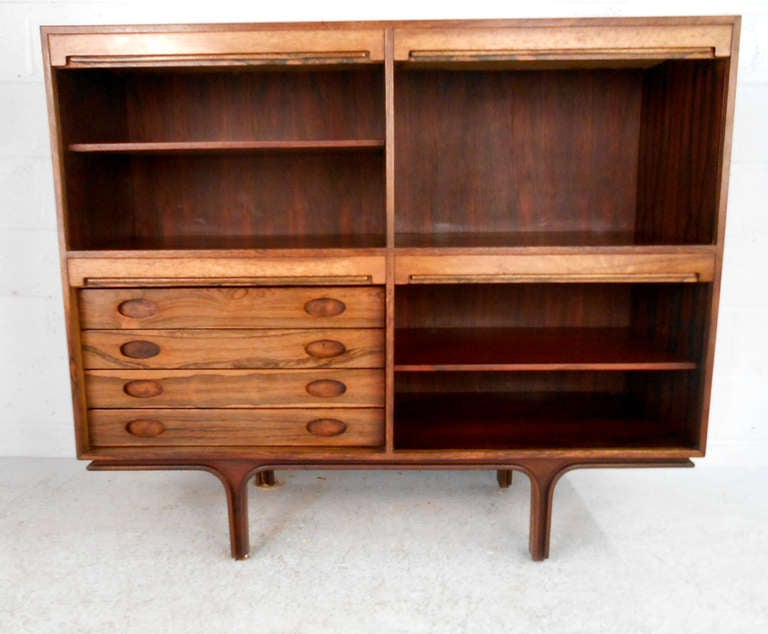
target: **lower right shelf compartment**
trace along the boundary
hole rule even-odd
[[[395,450],[475,450],[601,448],[637,448],[696,447],[700,421],[700,374],[694,370],[682,371],[638,372],[438,372],[434,373],[400,372],[396,377],[394,438]]]

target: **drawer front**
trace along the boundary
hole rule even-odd
[[[144,408],[167,407],[238,408],[303,407],[382,407],[384,403],[384,373],[380,370],[273,370],[261,371],[239,370],[87,370],[86,374],[86,396],[89,408]]]
[[[138,369],[217,369],[260,368],[279,369],[332,367],[375,368],[384,366],[384,329],[233,330],[90,330],[82,333],[83,359],[85,369],[133,368]]]
[[[522,25],[518,26],[476,27],[399,28],[394,31],[394,55],[396,61],[431,62],[569,59],[624,59],[707,58],[729,56],[731,47],[732,27],[728,24],[673,25],[649,24],[632,24],[614,25],[610,28],[600,25],[561,24],[544,26]]]
[[[384,323],[384,290],[380,287],[307,287],[287,288],[253,287],[249,288],[166,288],[144,289],[86,289],[79,291],[81,326],[85,329],[245,328],[332,327],[382,327]]]
[[[52,67],[139,67],[143,66],[216,65],[293,64],[323,61],[337,63],[352,62],[359,63],[381,61],[384,57],[383,30],[375,28],[293,28],[289,30],[260,27],[228,30],[212,29],[202,26],[183,30],[161,27],[153,32],[137,29],[132,32],[123,28],[120,32],[46,32]]]
[[[209,410],[179,410],[167,409],[145,410],[90,410],[88,415],[90,440],[93,447],[150,446],[343,446],[374,447],[384,443],[384,409],[323,409]]]
[[[703,249],[694,247],[687,253],[680,250],[654,253],[551,254],[529,255],[512,254],[506,255],[401,255],[396,262],[396,284],[570,282],[709,282],[714,277],[715,257],[710,247]]]

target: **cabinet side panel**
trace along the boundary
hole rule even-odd
[[[69,277],[66,262],[68,216],[67,211],[67,197],[65,179],[64,141],[62,137],[62,116],[58,78],[51,68],[47,34],[46,29],[41,29],[41,35],[46,94],[55,192],[63,299],[66,325],[70,379],[77,456],[81,456],[89,450],[89,444],[87,432],[87,419],[83,369],[79,336],[80,328],[76,291],[69,286]]]
[[[709,61],[669,61],[647,71],[644,82],[638,185],[638,204],[636,234],[638,243],[714,243],[724,125],[723,97],[726,85],[728,60]]]

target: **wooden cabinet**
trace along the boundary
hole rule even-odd
[[[228,495],[233,557],[248,556],[247,481],[255,474],[268,483],[275,469],[318,467],[495,469],[503,487],[517,470],[531,479],[531,555],[547,557],[553,486],[564,472],[579,467],[685,466],[705,452],[723,243],[739,24],[737,17],[81,27],[42,27],[61,244],[78,454],[96,469],[200,468],[218,475]]]

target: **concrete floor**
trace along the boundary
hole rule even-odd
[[[0,633],[141,632],[380,633],[521,632],[530,633],[735,633],[765,631],[768,620],[768,469],[743,470],[702,466],[693,470],[618,470],[573,472],[563,477],[556,492],[551,559],[533,563],[527,554],[528,481],[517,473],[511,489],[499,490],[492,472],[278,472],[285,485],[272,490],[251,489],[251,559],[240,563],[229,560],[225,500],[220,483],[208,474],[196,472],[85,472],[85,464],[65,459],[1,459],[0,464]]]

